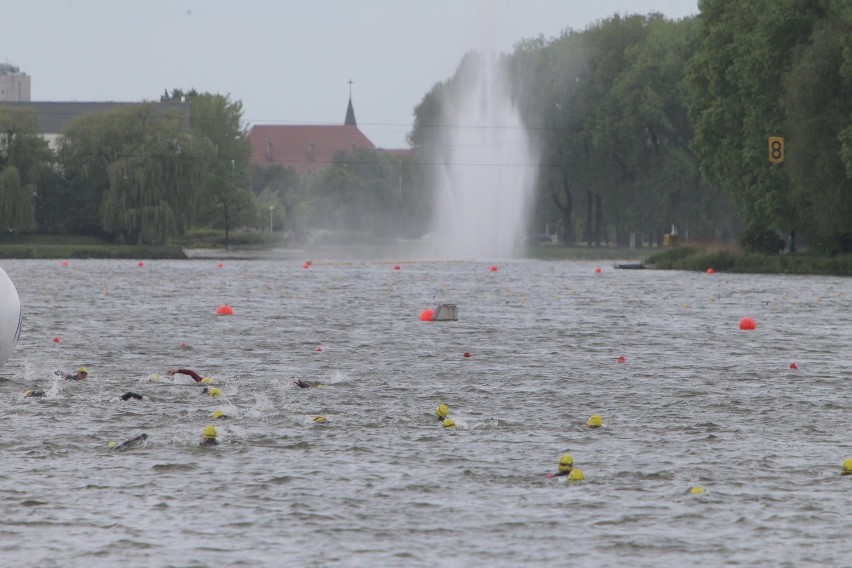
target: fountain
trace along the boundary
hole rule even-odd
[[[454,78],[448,84],[441,102],[442,110],[441,127],[436,134],[434,159],[441,171],[436,177],[436,202],[433,234],[440,240],[441,246],[437,254],[443,258],[480,259],[511,258],[525,238],[530,197],[536,181],[537,163],[528,134],[511,99],[506,78],[496,55],[473,52],[464,58]]]

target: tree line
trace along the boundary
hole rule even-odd
[[[673,225],[693,238],[728,240],[736,235],[744,247],[769,253],[802,242],[827,253],[850,252],[852,242],[852,5],[842,0],[699,0],[698,16],[672,21],[658,14],[614,16],[552,38],[528,38],[500,57],[515,103],[540,156],[531,223],[535,233],[551,227],[565,246],[660,242]],[[93,234],[127,243],[166,243],[183,237],[190,229],[213,228],[229,232],[237,228],[273,228],[301,241],[324,229],[345,237],[416,238],[428,231],[438,147],[436,135],[453,91],[463,87],[463,69],[482,55],[471,53],[463,58],[455,75],[435,85],[415,108],[409,156],[366,150],[340,155],[323,171],[301,176],[289,168],[252,165],[239,102],[217,94],[176,90],[164,93],[161,102],[187,101],[191,109],[188,129],[186,117],[150,102],[77,118],[68,125],[56,151],[41,139],[35,117],[21,108],[0,105],[0,226],[3,230]],[[770,161],[769,137],[783,137],[783,147],[776,141],[775,160]]]

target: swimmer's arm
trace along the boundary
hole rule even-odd
[[[184,374],[190,376],[196,382],[201,382],[203,378],[194,371],[187,369],[177,369],[171,368],[167,370],[169,375],[178,374]]]

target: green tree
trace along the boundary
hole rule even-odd
[[[33,186],[23,186],[16,166],[7,166],[0,174],[0,230],[7,231],[28,231],[36,228],[33,198]]]
[[[208,171],[200,216],[200,222],[223,228],[228,242],[230,230],[244,224],[253,225],[258,221],[257,212],[250,185],[249,161],[251,153],[250,144],[242,128],[242,103],[238,101],[233,102],[225,95],[197,92],[193,89],[185,93],[175,88],[171,95],[165,94],[162,100],[184,101],[190,104],[192,129],[196,135],[206,137],[212,144],[215,154]]]
[[[733,194],[747,225],[758,232],[765,228],[794,229],[800,222],[792,194],[791,178],[784,174],[783,166],[770,166],[767,156],[767,138],[772,135],[782,135],[785,122],[784,103],[784,72],[791,66],[796,46],[809,42],[813,23],[824,14],[825,3],[808,0],[754,0],[747,2],[732,0],[699,0],[700,11],[696,53],[690,62],[689,77],[692,105],[690,115],[696,130],[694,147],[702,159],[702,171]]]
[[[35,111],[30,107],[0,105],[0,175],[4,175],[4,185],[0,202],[1,218],[6,229],[31,230],[36,229],[35,212],[35,198],[41,196],[55,179],[53,166],[56,158],[47,143],[39,135],[40,129]]]

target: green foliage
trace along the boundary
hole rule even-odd
[[[737,243],[746,251],[769,255],[777,254],[784,248],[785,244],[783,240],[777,231],[761,226],[752,226],[737,235]]]

